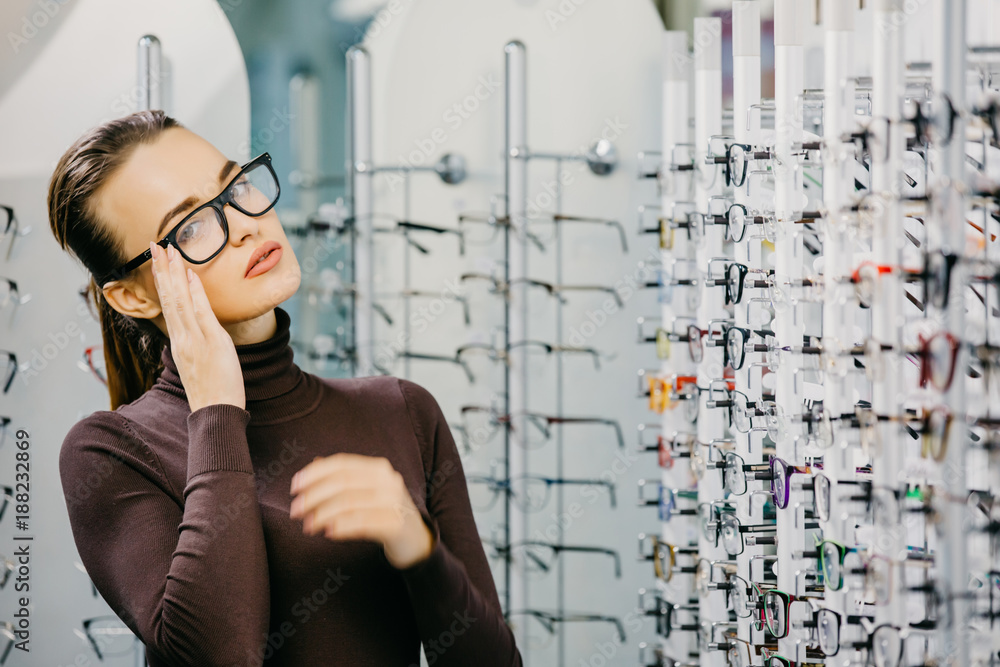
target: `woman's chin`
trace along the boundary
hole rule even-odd
[[[268,311],[288,300],[296,293],[301,283],[301,269],[296,261],[289,262],[287,266],[282,266],[284,260],[270,270],[244,283],[239,298],[247,305],[242,309],[247,311],[248,318]]]

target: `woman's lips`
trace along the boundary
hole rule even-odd
[[[264,258],[252,265],[244,277],[249,278],[264,273],[274,267],[280,259],[282,254],[282,250],[280,244],[274,243],[263,247],[263,252]]]

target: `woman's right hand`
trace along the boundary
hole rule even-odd
[[[245,391],[243,375],[232,337],[222,326],[216,317],[197,274],[185,267],[183,259],[171,244],[166,251],[151,241],[153,275],[169,337],[172,357],[185,390],[191,411],[213,404],[231,404],[245,409]]]

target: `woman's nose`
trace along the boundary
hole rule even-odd
[[[247,215],[230,204],[227,204],[223,209],[225,214],[230,233],[230,242],[238,245],[244,241],[246,237],[253,237],[259,235],[259,218]]]

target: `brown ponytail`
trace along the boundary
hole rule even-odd
[[[160,110],[138,112],[110,121],[91,129],[76,141],[61,157],[50,180],[47,204],[51,229],[60,246],[81,261],[91,275],[87,291],[89,299],[96,305],[102,332],[111,409],[133,401],[149,389],[162,369],[160,358],[168,339],[150,320],[122,315],[108,303],[94,277],[106,275],[127,261],[121,239],[96,216],[93,195],[125,162],[136,145],[154,142],[162,131],[172,127],[183,127],[180,123]]]

